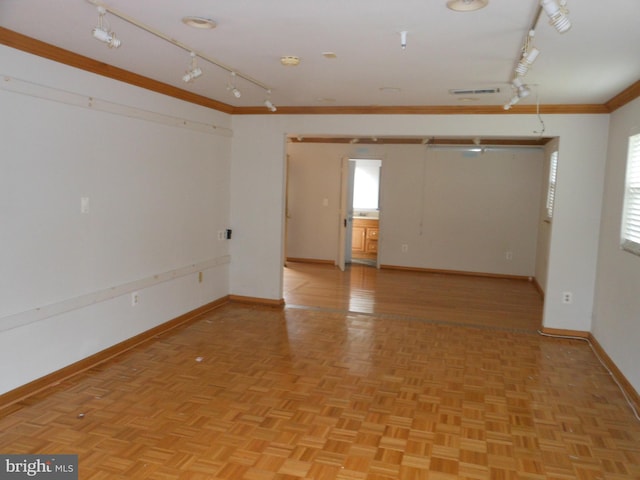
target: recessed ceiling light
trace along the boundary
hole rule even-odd
[[[337,54],[333,52],[323,52],[322,54],[325,58],[329,59],[333,59],[337,58]]]
[[[214,29],[217,25],[214,20],[202,17],[194,16],[186,16],[182,18],[182,22],[187,25],[195,28],[204,29]]]
[[[483,8],[488,5],[488,0],[447,0],[447,7],[452,10],[462,12],[475,11]]]
[[[287,66],[295,66],[299,65],[300,61],[300,58],[296,56],[282,56],[280,60],[282,65]]]

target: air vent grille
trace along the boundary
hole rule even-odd
[[[501,89],[497,88],[490,88],[468,89],[449,89],[449,93],[453,95],[477,95],[492,94],[499,93]]]

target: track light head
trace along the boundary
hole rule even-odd
[[[231,92],[234,96],[236,98],[240,98],[241,96],[241,92],[237,89],[235,85],[235,81],[236,73],[232,71],[230,74],[231,78],[227,85],[227,90]]]
[[[108,24],[104,18],[107,10],[103,7],[98,7],[98,25],[93,29],[92,33],[93,37],[102,42],[106,44],[110,48],[117,48],[121,45],[121,41],[116,37],[115,33],[109,30]]]
[[[183,81],[187,83],[192,81],[201,76],[203,72],[202,71],[199,67],[196,67],[190,70],[182,77]]]
[[[531,49],[523,55],[515,70],[518,75],[523,76],[527,73],[532,64],[534,63],[538,56],[540,52],[537,48],[531,46]]]
[[[523,83],[522,78],[518,77],[517,77],[513,80],[512,84],[514,88],[516,91],[517,98],[520,99],[524,98],[530,95],[530,90],[528,86]]]
[[[191,62],[188,70],[182,78],[184,82],[188,83],[192,81],[201,76],[203,72],[197,65],[197,57],[195,53],[191,52],[190,54],[191,58]]]
[[[270,100],[270,99],[267,98],[264,102],[264,104],[267,108],[269,110],[274,113],[277,109]]]
[[[541,5],[548,17],[550,22],[556,29],[560,33],[566,33],[571,27],[571,22],[567,15],[568,11],[566,8],[566,1],[561,0],[559,5],[557,0],[541,0]]]
[[[113,32],[109,32],[99,27],[95,27],[92,33],[94,38],[107,44],[108,48],[118,48],[121,44],[121,40],[118,39]]]

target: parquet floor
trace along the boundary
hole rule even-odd
[[[584,342],[541,337],[534,333],[420,320],[418,312],[411,315],[340,312],[335,305],[277,309],[230,303],[183,327],[160,337],[27,400],[0,417],[0,453],[78,453],[80,479],[100,479],[379,480],[508,479],[640,479],[640,429],[618,389]]]

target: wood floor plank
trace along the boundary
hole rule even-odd
[[[640,428],[619,390],[585,342],[542,337],[534,332],[538,317],[517,302],[519,297],[539,309],[527,281],[517,285],[500,280],[490,286],[481,281],[475,294],[467,281],[464,296],[452,280],[439,287],[434,279],[418,281],[409,276],[406,290],[423,299],[406,305],[395,294],[374,295],[377,302],[362,313],[350,309],[346,283],[313,306],[291,305],[282,309],[232,303],[204,315],[200,319],[22,401],[0,417],[0,453],[78,453],[80,478],[293,480],[532,479],[607,479],[640,478]],[[507,305],[495,307],[500,321],[485,322],[498,299],[473,300],[503,286]],[[308,273],[303,269],[296,271],[290,299],[298,295]],[[423,281],[443,296],[410,290]],[[438,308],[449,304],[451,321],[439,318]],[[365,273],[356,283],[359,287],[372,280]],[[390,280],[377,278],[378,286]]]

